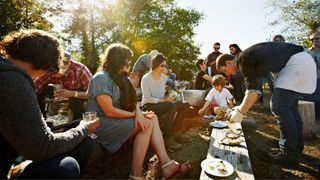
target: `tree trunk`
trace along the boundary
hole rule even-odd
[[[316,125],[315,116],[315,106],[313,102],[305,101],[299,101],[298,105],[298,109],[300,114],[303,125],[303,137],[306,139],[311,139],[315,137],[315,129]]]

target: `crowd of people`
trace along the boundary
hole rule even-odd
[[[20,178],[79,178],[96,147],[108,153],[115,153],[127,142],[132,140],[132,159],[129,179],[143,179],[143,164],[148,148],[152,147],[160,162],[161,173],[164,178],[169,178],[178,173],[188,172],[191,168],[190,163],[180,163],[170,158],[167,152],[182,148],[176,140],[179,135],[172,129],[176,126],[181,126],[190,107],[189,103],[177,100],[171,95],[166,95],[167,85],[179,93],[175,85],[176,75],[168,69],[168,57],[156,50],[140,56],[130,72],[130,66],[133,54],[127,46],[120,44],[110,44],[105,51],[100,66],[94,76],[85,65],[73,60],[71,55],[63,50],[57,38],[42,30],[19,30],[6,35],[0,44],[0,88],[2,92],[0,96],[0,154],[1,158],[0,169],[0,179],[7,178],[9,170],[19,156],[31,161],[16,175]],[[272,42],[258,43],[242,51],[237,44],[229,45],[230,53],[225,54],[220,52],[220,43],[213,43],[214,51],[205,59],[197,59],[195,64],[198,71],[195,77],[195,89],[207,90],[205,102],[198,112],[203,114],[217,107],[232,108],[230,121],[239,123],[255,102],[262,98],[263,92],[262,85],[266,78],[271,92],[270,109],[277,118],[280,129],[279,149],[273,151],[268,154],[275,162],[296,163],[303,150],[302,123],[297,107],[298,101],[302,99],[315,102],[317,119],[319,116],[319,97],[320,57],[319,32],[309,36],[313,44],[311,49],[307,51],[301,46],[285,42],[281,35],[275,36]],[[81,120],[78,126],[60,133],[52,132],[45,121],[48,98],[68,98],[74,119],[81,119],[84,112],[96,112],[98,116],[91,121]],[[58,84],[62,87],[56,91],[51,84]],[[94,133],[97,137],[93,139],[87,136]]]
[[[106,50],[99,69],[93,76],[86,66],[73,60],[70,55],[64,51],[57,38],[46,32],[39,30],[21,30],[8,34],[1,42],[0,80],[2,91],[0,98],[1,102],[0,111],[1,116],[0,135],[0,151],[1,157],[0,178],[49,178],[79,178],[95,148],[101,148],[107,153],[116,153],[126,141],[133,140],[133,157],[129,179],[142,179],[143,173],[143,162],[149,146],[153,148],[160,161],[162,177],[169,178],[178,173],[188,172],[191,167],[189,163],[179,163],[168,156],[162,132],[167,136],[172,136],[172,125],[176,119],[183,119],[183,111],[188,108],[188,104],[175,102],[173,98],[164,96],[165,88],[168,77],[162,73],[168,74],[165,63],[167,59],[157,51],[148,59],[152,71],[137,74],[142,77],[142,87],[144,94],[141,104],[137,102],[136,90],[128,77],[132,55],[132,51],[126,46],[119,44],[110,44]],[[45,121],[46,110],[45,99],[49,96],[56,98],[68,98],[74,114],[73,119],[81,118],[83,112],[97,112],[97,117],[92,121],[86,121],[82,120],[78,126],[60,133],[52,132]],[[13,164],[19,156],[30,161],[17,173],[7,175]],[[160,81],[161,88],[147,88],[148,84]],[[60,84],[61,88],[54,91],[51,84]],[[94,140],[87,136],[93,133],[98,137]],[[165,102],[165,108],[171,112],[160,110]],[[158,116],[164,127],[160,128]],[[84,99],[86,103],[86,108],[83,103]]]

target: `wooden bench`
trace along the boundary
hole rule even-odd
[[[222,140],[225,136],[225,131],[229,129],[230,128],[235,129],[242,129],[242,127],[240,123],[228,123],[229,128],[222,129],[219,129],[213,128],[210,139],[210,144],[209,149],[207,155],[207,159],[211,160],[209,159],[219,158],[229,162],[231,164],[232,164],[235,170],[233,174],[230,176],[226,178],[229,179],[242,179],[249,180],[254,179],[254,177],[249,156],[244,136],[241,136],[240,139],[245,142],[241,142],[241,147],[237,146],[228,146],[220,144],[221,138]],[[201,180],[216,179],[217,177],[209,175],[202,170],[200,177]]]

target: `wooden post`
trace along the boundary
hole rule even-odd
[[[315,137],[315,130],[316,126],[315,115],[315,107],[314,102],[306,101],[299,101],[298,104],[299,107],[298,108],[301,118],[303,125],[303,137],[306,139],[311,139]]]

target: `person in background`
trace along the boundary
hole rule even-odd
[[[139,57],[135,63],[130,74],[130,78],[132,79],[134,78],[138,80],[136,83],[133,83],[134,87],[137,88],[140,86],[141,79],[143,76],[145,74],[150,71],[151,67],[151,61],[152,57],[158,54],[159,53],[157,50],[153,50],[148,54],[144,54]]]
[[[41,115],[34,88],[33,80],[49,71],[58,71],[63,54],[58,39],[46,32],[39,30],[21,30],[7,34],[0,43],[1,54],[5,56],[5,59],[0,58],[0,86],[1,90],[0,99],[0,157],[1,161],[0,166],[0,179],[6,179],[9,169],[19,155],[31,161],[20,174],[18,178],[27,179],[62,179],[73,178],[78,179],[84,168],[94,149],[94,143],[92,139],[88,137],[99,125],[99,118],[90,122],[82,121],[77,127],[61,133],[53,133],[47,125]]]
[[[301,94],[305,93],[310,94],[314,92],[316,88],[316,66],[311,56],[300,46],[288,43],[270,42],[264,42],[252,46],[243,51],[238,58],[238,65],[227,55],[222,55],[217,58],[217,69],[221,72],[228,74],[236,74],[238,67],[245,79],[247,91],[242,103],[231,112],[230,122],[241,122],[245,114],[258,99],[261,94],[261,89],[262,79],[270,72],[277,76],[275,80],[275,86],[274,91],[271,97],[270,105],[271,109],[277,120],[280,130],[279,149],[275,149],[270,152],[267,159],[279,164],[294,164],[299,162],[299,157],[303,152],[303,147],[302,122],[298,110],[298,102]]]
[[[315,112],[316,120],[320,120],[320,33],[318,32],[313,32],[310,37],[310,41],[312,41],[312,45],[310,49],[308,51],[309,53],[313,58],[316,64],[317,70],[317,87],[314,93],[310,95],[311,94],[302,94],[304,95],[300,98],[303,100],[307,101],[311,101],[315,103]]]
[[[167,85],[173,90],[179,93],[179,90],[177,88],[175,83],[176,79],[176,74],[172,72],[172,71],[167,68],[166,68],[163,73],[163,74],[167,76],[167,80],[166,85]]]
[[[180,101],[176,101],[176,98],[172,96],[165,97],[165,90],[167,78],[163,73],[165,71],[167,58],[160,53],[152,58],[151,71],[143,76],[141,84],[142,90],[142,99],[141,103],[143,107],[143,110],[147,110],[152,111],[159,117],[160,124],[164,133],[164,136],[169,140],[165,142],[168,148],[173,151],[181,148],[180,144],[174,142],[173,138],[169,138],[177,136],[175,135],[173,130],[174,126],[181,126],[185,117],[190,106],[189,103],[184,103]]]
[[[279,34],[277,35],[275,35],[272,40],[274,42],[285,42],[285,40],[283,36]]]
[[[245,95],[245,88],[243,75],[242,75],[239,70],[235,75],[230,75],[230,77],[228,77],[231,85],[232,85],[232,88],[230,89],[233,93],[235,100],[236,104],[240,104],[242,102],[243,98]],[[230,54],[234,56],[234,60],[237,64],[237,60],[239,56],[242,51],[240,47],[236,44],[230,44],[229,46]]]
[[[242,51],[240,47],[236,44],[230,44],[229,47],[230,54],[236,57],[237,59]],[[235,61],[237,60],[236,58]]]
[[[212,85],[213,87],[209,92],[205,99],[206,101],[202,108],[199,110],[199,114],[201,114],[205,113],[208,109],[212,112],[214,111],[214,107],[219,107],[230,108],[232,107],[231,103],[232,104],[233,97],[229,91],[228,89],[224,88],[225,84],[225,80],[223,76],[221,75],[215,75],[212,79]]]
[[[198,59],[196,62],[196,66],[198,70],[195,80],[195,89],[202,90],[208,90],[206,89],[210,88],[210,84],[212,79],[213,78],[209,76],[206,71],[206,64],[205,60],[201,59]]]
[[[59,72],[49,72],[38,78],[34,82],[35,86],[38,97],[39,103],[42,110],[43,115],[45,116],[45,98],[48,92],[51,93],[53,92],[47,89],[50,89],[49,84],[61,84],[63,89],[56,91],[52,96],[60,98],[58,97],[68,98],[71,110],[73,114],[73,119],[77,119],[82,118],[82,115],[85,111],[84,103],[87,98],[86,93],[89,83],[90,79],[92,78],[92,74],[88,68],[84,64],[74,61],[69,53],[65,52],[64,54],[65,58],[63,59],[63,63]]]
[[[216,69],[216,58],[221,54],[223,54],[219,51],[220,47],[220,43],[219,42],[215,42],[213,46],[214,51],[207,56],[206,61],[206,65],[207,67],[211,67],[211,74],[208,73],[211,77],[219,73]]]
[[[100,68],[102,70],[96,73],[90,83],[87,94],[88,96],[87,111],[96,111],[101,121],[101,126],[94,132],[98,136],[96,140],[107,152],[114,153],[119,150],[122,145],[130,138],[134,138],[133,147],[133,156],[131,164],[131,172],[129,178],[134,180],[143,178],[143,165],[145,156],[150,145],[151,145],[160,161],[163,178],[168,178],[176,173],[189,171],[190,164],[180,164],[169,157],[166,151],[161,131],[159,127],[158,118],[150,111],[142,112],[136,100],[135,90],[128,77],[128,67],[130,63],[132,55],[132,51],[126,46],[119,44],[110,44],[106,50]]]

